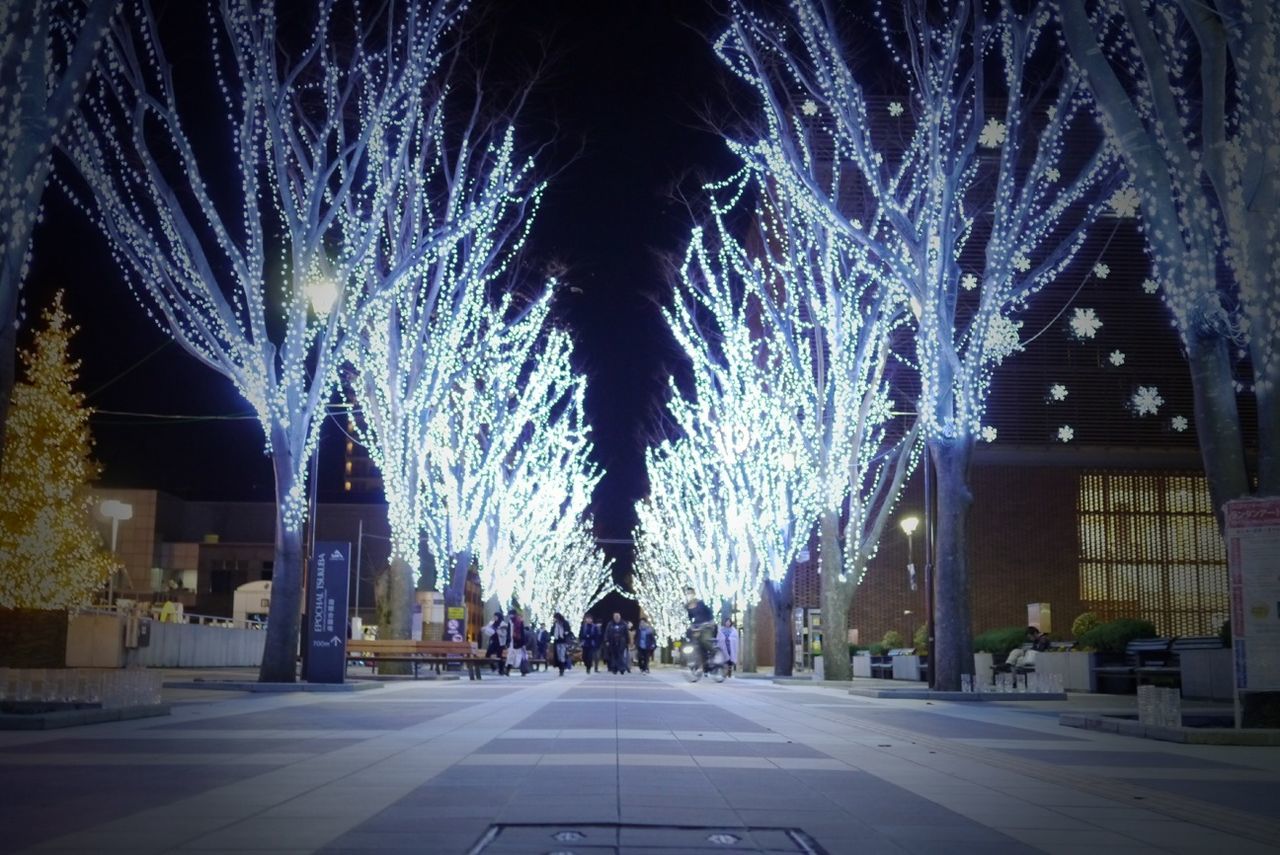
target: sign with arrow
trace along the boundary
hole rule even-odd
[[[307,648],[304,672],[305,680],[314,683],[343,683],[345,671],[346,635],[351,548],[349,543],[317,541],[309,569],[305,644]]]

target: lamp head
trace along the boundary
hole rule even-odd
[[[903,532],[909,536],[915,532],[919,525],[919,518],[913,515],[902,518],[899,524]]]
[[[109,499],[101,502],[99,506],[99,510],[103,517],[117,521],[125,521],[131,519],[133,515],[133,508],[131,504],[119,500]]]
[[[306,286],[306,292],[312,308],[317,316],[324,317],[328,315],[337,301],[339,293],[337,284],[332,278],[322,277],[310,281]]]

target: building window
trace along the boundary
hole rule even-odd
[[[1078,507],[1080,543],[1080,597],[1085,606],[1105,620],[1121,617],[1138,617],[1152,620],[1161,636],[1215,635],[1229,614],[1228,577],[1225,549],[1216,524],[1205,479],[1199,475],[1103,472],[1088,472],[1081,477]]]

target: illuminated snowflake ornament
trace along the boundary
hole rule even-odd
[[[1189,420],[1184,416],[1178,415],[1171,418],[1171,426],[1174,431],[1179,432],[1185,432],[1189,426]]]
[[[1153,295],[1157,293],[1159,289],[1157,281],[1151,278],[1148,278],[1143,281],[1142,285],[1143,291],[1147,294]]]
[[[1060,402],[1065,400],[1068,395],[1068,390],[1066,386],[1060,383],[1058,383],[1051,386],[1050,391],[1050,396],[1052,400]]]
[[[1140,200],[1135,187],[1130,186],[1116,190],[1109,199],[1108,203],[1114,216],[1121,218],[1133,218],[1137,216]]]
[[[817,103],[812,99],[806,99],[801,106],[801,110],[802,114],[808,117],[812,117],[817,115],[819,109]]]
[[[902,116],[904,112],[904,108],[901,102],[897,101],[892,101],[888,106],[889,115],[893,117],[898,117]]]
[[[960,282],[962,288],[971,291],[977,288],[979,283],[977,277],[971,273],[965,273]]]
[[[1075,308],[1069,323],[1072,334],[1078,339],[1091,339],[1096,337],[1098,330],[1103,326],[1102,321],[1098,318],[1094,309],[1090,308]]]
[[[1110,273],[1110,268],[1107,264],[1099,262],[1093,266],[1093,274],[1096,278],[1104,280],[1108,278]]]
[[[1058,428],[1057,433],[1058,440],[1064,443],[1072,441],[1074,437],[1074,431],[1072,427],[1064,425]]]
[[[981,430],[981,438],[988,443],[993,443],[997,438],[998,431],[994,426],[986,425]]]
[[[1137,415],[1141,416],[1148,415],[1157,415],[1159,408],[1164,404],[1164,400],[1159,394],[1156,386],[1140,386],[1130,399],[1131,406]]]
[[[979,136],[979,144],[987,148],[998,148],[1007,140],[1007,126],[997,118],[989,118],[983,128]]]
[[[1116,349],[1111,352],[1108,358],[1111,365],[1115,367],[1119,367],[1124,365],[1126,360],[1126,355],[1120,350]]]

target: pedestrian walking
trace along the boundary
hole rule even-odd
[[[627,625],[622,619],[620,613],[615,612],[604,630],[604,641],[608,667],[611,673],[620,674],[626,670],[625,656],[630,640],[630,633]]]
[[[736,665],[736,658],[739,653],[739,634],[731,619],[725,618],[717,637],[717,643],[725,658],[725,675],[730,678]]]
[[[595,623],[591,615],[587,614],[582,622],[578,636],[581,644],[583,662],[588,674],[594,669],[598,671],[598,665],[596,658],[602,639],[601,627]]]
[[[491,666],[491,670],[495,667],[500,675],[506,675],[506,665],[505,661],[510,635],[510,626],[505,619],[501,611],[496,611],[492,622],[485,629],[485,633],[488,637],[486,649],[486,657],[496,659],[495,665]]]
[[[648,674],[651,658],[657,646],[656,633],[647,620],[642,617],[639,627],[636,632],[635,640],[638,667],[642,673]]]
[[[574,638],[567,620],[558,612],[553,615],[552,629],[550,634],[552,643],[551,648],[560,676],[564,675],[565,670],[572,667],[570,645]]]
[[[522,676],[527,675],[529,668],[526,643],[527,639],[526,629],[523,621],[516,609],[511,609],[508,615],[508,620],[510,624],[510,647],[507,658],[507,673],[509,677],[512,668],[517,668]]]
[[[539,623],[536,638],[537,658],[546,663],[550,639],[549,632],[544,624]]]

